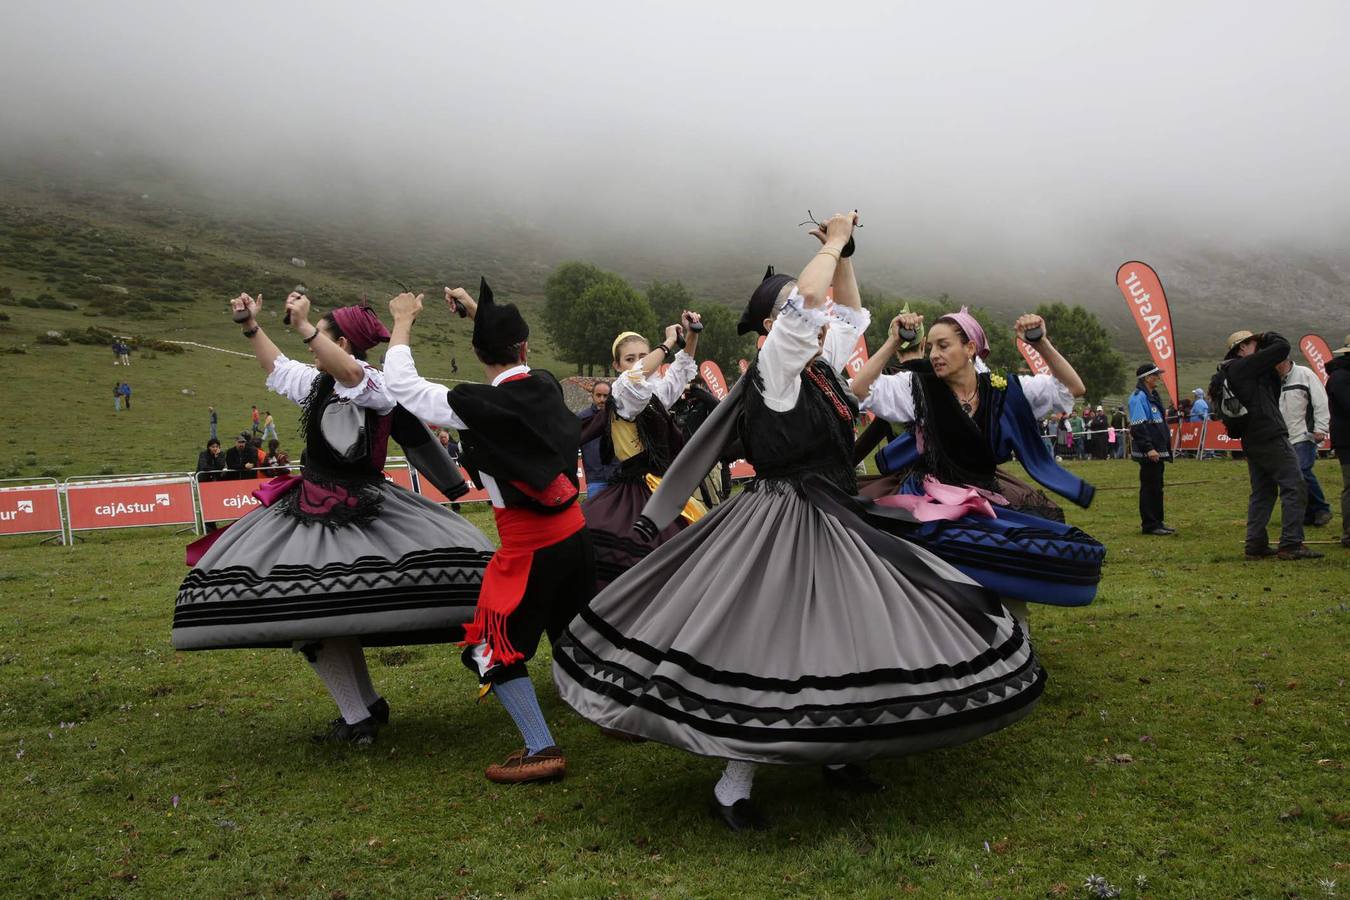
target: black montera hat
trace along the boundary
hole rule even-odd
[[[492,291],[483,277],[480,281],[480,293],[473,326],[472,345],[476,348],[488,350],[505,348],[527,341],[529,334],[529,327],[515,304],[496,305],[494,301]]]
[[[737,326],[737,334],[742,335],[752,332],[767,334],[763,324],[764,320],[770,316],[775,302],[783,287],[794,280],[791,276],[776,274],[771,264],[767,268],[761,284],[757,286]]]

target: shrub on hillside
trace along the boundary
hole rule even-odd
[[[98,346],[110,345],[115,340],[115,335],[109,330],[95,326],[91,326],[80,332],[74,332],[67,335],[68,340],[76,344]]]
[[[62,335],[58,332],[49,332],[36,337],[35,342],[39,344],[62,346],[68,345],[69,341]]]
[[[11,355],[22,355],[27,353],[26,348],[22,345],[11,345],[0,352]]]

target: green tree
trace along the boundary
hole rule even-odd
[[[579,374],[587,351],[584,318],[576,314],[579,300],[588,289],[604,280],[608,273],[589,263],[578,261],[569,261],[558,266],[550,275],[545,284],[545,301],[544,320],[559,357],[577,364]]]
[[[737,335],[736,330],[739,315],[726,306],[714,303],[699,309],[705,328],[699,337],[698,354],[699,360],[710,360],[717,363],[728,383],[732,385],[739,377],[738,361],[743,358],[752,360],[756,351],[756,334]]]
[[[1106,396],[1121,393],[1126,386],[1126,367],[1123,357],[1111,347],[1108,332],[1095,315],[1080,305],[1068,306],[1060,302],[1039,305],[1034,312],[1044,318],[1047,324],[1047,333],[1057,349],[1074,367],[1086,387],[1086,400],[1093,405],[1099,402]]]
[[[653,311],[659,325],[663,327],[667,325],[677,323],[683,310],[692,309],[701,313],[704,311],[697,307],[695,298],[680,281],[668,282],[655,281],[651,284],[646,293],[647,300]]]
[[[572,359],[580,366],[585,364],[591,372],[596,365],[603,371],[610,370],[612,363],[612,347],[615,337],[623,331],[633,331],[646,336],[650,342],[659,330],[656,318],[646,300],[620,277],[610,273],[602,273],[601,279],[587,287],[572,305],[570,327],[575,329],[579,337],[579,353]]]

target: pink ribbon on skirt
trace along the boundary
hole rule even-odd
[[[957,486],[944,483],[929,475],[923,479],[924,494],[893,494],[875,500],[876,505],[905,509],[921,522],[945,520],[953,521],[967,515],[972,515],[993,518],[995,514],[991,500],[1006,506],[1008,501],[999,494],[965,486]]]
[[[302,480],[300,475],[286,475],[272,478],[250,493],[265,507],[270,506],[295,487]],[[231,525],[227,525],[193,542],[186,547],[185,561],[187,566],[194,567],[210,548]]]

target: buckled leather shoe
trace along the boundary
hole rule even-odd
[[[1245,551],[1245,556],[1247,560],[1260,560],[1273,558],[1277,555],[1277,551],[1269,545],[1259,547],[1248,546]]]
[[[1279,549],[1276,555],[1278,559],[1283,561],[1309,559],[1320,559],[1325,555],[1320,552],[1312,550],[1304,544],[1300,544],[1295,546]]]
[[[373,715],[353,724],[348,723],[340,717],[330,722],[327,732],[310,736],[312,740],[316,744],[331,743],[345,743],[358,748],[367,747],[375,743],[379,726]]]
[[[849,763],[838,767],[822,766],[822,774],[825,782],[828,786],[857,793],[873,794],[885,791],[886,785],[872,778],[866,768],[857,764]]]
[[[728,806],[722,804],[714,799],[712,806],[713,812],[732,832],[757,831],[766,830],[769,826],[768,820],[753,803],[750,798],[743,798]]]
[[[485,771],[485,778],[496,783],[509,784],[558,781],[564,777],[566,769],[566,760],[561,750],[556,746],[551,746],[531,755],[527,755],[525,750],[514,751],[503,763],[490,765]]]
[[[382,725],[388,723],[390,718],[390,708],[388,703],[382,696],[367,708],[373,718]]]

